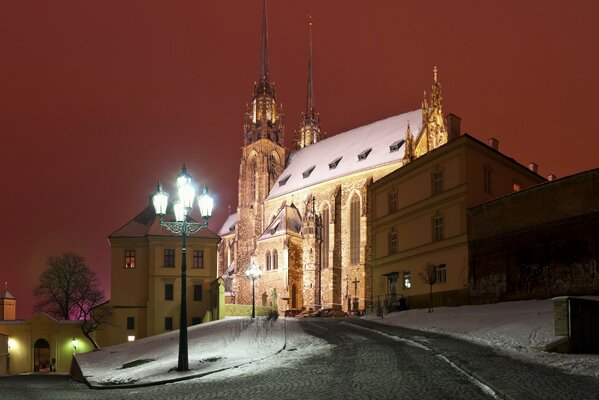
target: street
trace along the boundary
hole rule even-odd
[[[596,379],[571,375],[557,370],[516,360],[481,346],[444,336],[380,325],[357,318],[308,318],[298,321],[305,331],[327,341],[331,346],[329,351],[307,358],[297,358],[295,352],[301,351],[301,345],[291,345],[267,362],[272,368],[264,368],[260,365],[250,365],[178,383],[125,389],[93,390],[66,377],[30,375],[0,378],[0,399],[156,399],[340,399],[490,399],[497,398],[532,399],[599,399],[599,383]]]

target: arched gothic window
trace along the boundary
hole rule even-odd
[[[272,255],[272,269],[274,270],[278,269],[278,253],[276,249],[274,249]]]
[[[266,269],[267,271],[271,270],[271,256],[270,251],[267,251],[266,254],[265,259]]]
[[[328,206],[325,206],[322,213],[322,253],[321,257],[322,261],[322,268],[329,268],[329,210]]]
[[[360,258],[360,200],[358,195],[354,194],[351,200],[350,207],[350,264],[354,265],[359,264]]]
[[[257,170],[256,161],[255,159],[251,161],[250,166],[250,174],[249,178],[250,182],[250,202],[253,203],[256,199],[256,181],[257,177],[256,174]]]

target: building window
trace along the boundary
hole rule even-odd
[[[491,169],[485,167],[484,172],[484,191],[487,193],[492,194],[492,173]]]
[[[204,268],[204,254],[203,250],[194,250],[193,253],[193,262],[192,267],[195,268],[200,268],[198,269]]]
[[[353,265],[359,264],[360,256],[360,200],[358,195],[354,194],[351,201],[350,208],[350,263]]]
[[[398,249],[397,242],[397,232],[395,228],[391,228],[388,235],[389,247],[389,255],[391,255],[396,254]]]
[[[196,301],[202,301],[202,286],[203,285],[197,284],[193,286],[193,300]]]
[[[521,184],[515,181],[513,183],[513,191],[515,192],[519,192],[521,189]]]
[[[388,192],[388,213],[392,213],[397,211],[397,191],[398,190],[394,189]]]
[[[125,268],[130,268],[132,269],[136,267],[135,260],[135,250],[126,250],[125,253]]]
[[[164,267],[175,267],[175,253],[174,249],[164,249]]]
[[[130,330],[134,330],[135,328],[135,318],[133,317],[127,317],[126,321],[127,329]]]
[[[166,283],[164,287],[165,291],[165,295],[164,299],[167,300],[173,300],[173,292],[174,288],[173,284],[169,283]]]
[[[437,195],[443,192],[443,170],[442,168],[438,168],[433,171],[433,172],[431,176],[432,184],[432,195]]]
[[[409,271],[404,271],[403,274],[403,281],[402,286],[404,290],[412,288],[411,287],[411,272]]]
[[[329,268],[329,211],[328,207],[324,207],[322,215],[322,253],[321,258],[322,262],[321,264],[323,268]]]
[[[201,318],[199,317],[192,317],[192,325],[197,325],[201,323]]]
[[[432,222],[433,240],[434,241],[438,241],[443,240],[444,235],[443,234],[443,225],[444,223],[442,214],[437,213],[433,218]]]
[[[266,270],[269,271],[271,270],[271,256],[270,251],[267,251],[265,257]]]
[[[435,264],[436,275],[436,279],[435,283],[445,283],[447,279],[446,272],[446,264],[437,264],[436,266]]]
[[[164,322],[164,329],[168,331],[173,329],[173,321],[172,317],[165,317]]]
[[[278,269],[278,253],[276,249],[274,249],[272,255],[272,269],[274,270]]]

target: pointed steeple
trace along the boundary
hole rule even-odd
[[[426,92],[425,93],[422,108],[422,129],[416,141],[415,145],[414,156],[419,157],[429,151],[433,150],[447,142],[447,131],[442,109],[441,85],[438,80],[438,70],[436,65],[433,70],[433,83],[431,91],[430,101],[427,101]]]
[[[315,112],[314,105],[312,55],[312,18],[309,19],[308,44],[308,56],[307,79],[307,87],[306,108],[300,128],[300,137],[298,143],[300,148],[303,148],[317,142],[320,138],[320,128],[319,115]]]
[[[263,0],[263,15],[260,42],[260,75],[258,80],[254,85],[254,89],[252,103],[247,107],[244,119],[244,127],[245,135],[244,144],[247,145],[261,139],[268,139],[282,146],[283,142],[283,128],[281,107],[276,103],[275,86],[270,80],[268,56],[268,30],[267,7],[267,0]]]
[[[260,82],[264,81],[268,81],[269,77],[268,52],[268,38],[267,15],[267,0],[263,0],[263,15],[261,37],[261,42],[260,65]]]
[[[414,138],[411,131],[409,122],[408,120],[407,126],[406,137],[404,147],[404,154],[403,163],[406,164],[414,160],[415,156],[414,151]]]

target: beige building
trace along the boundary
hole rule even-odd
[[[111,248],[111,299],[109,304],[113,309],[113,326],[106,326],[97,334],[100,346],[107,346],[158,334],[171,330],[179,329],[179,317],[181,290],[182,237],[160,225],[160,219],[155,213],[154,206],[150,205],[129,222],[108,237]],[[216,279],[216,248],[220,238],[207,228],[187,236],[186,254],[187,272],[187,317],[188,325],[200,323],[211,319],[211,285]],[[165,219],[174,220],[170,206]]]
[[[69,373],[71,365],[73,353],[92,351],[93,346],[83,334],[81,329],[82,321],[58,320],[45,313],[40,313],[27,320],[16,320],[16,300],[6,289],[0,292],[0,354],[0,375],[12,375],[31,372],[42,373],[56,372],[61,373]]]
[[[375,181],[402,166],[405,160],[421,155],[448,142],[442,110],[441,88],[435,68],[431,96],[423,101],[422,109],[405,113],[327,138],[322,138],[319,115],[315,111],[313,99],[311,41],[310,33],[306,110],[299,131],[296,149],[289,155],[283,145],[283,118],[269,71],[266,16],[266,8],[263,15],[260,75],[244,120],[244,136],[239,173],[237,211],[232,213],[218,232],[223,240],[219,248],[219,275],[224,277],[228,301],[247,304],[251,301],[251,283],[244,273],[255,262],[264,273],[256,282],[256,301],[265,305],[276,303],[277,309],[331,307],[347,309],[365,308],[372,296],[368,223],[368,187]]]
[[[536,173],[534,164],[527,168],[499,152],[497,140],[491,139],[488,146],[468,135],[459,136],[459,118],[449,114],[448,119],[450,142],[419,157],[414,156],[407,164],[371,185],[368,192],[371,200],[370,217],[370,228],[372,243],[372,272],[374,305],[387,309],[403,297],[410,307],[422,307],[428,305],[430,285],[421,277],[427,264],[431,266],[434,278],[433,290],[434,304],[455,305],[468,303],[469,268],[468,231],[467,211],[470,207],[546,181]]]

